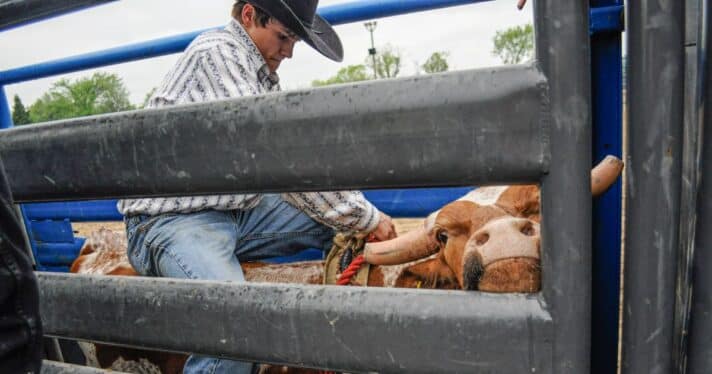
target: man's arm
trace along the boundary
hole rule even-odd
[[[336,192],[319,192],[287,193],[281,194],[285,200],[297,208],[305,212],[315,220],[339,231],[372,233],[375,240],[385,240],[395,237],[395,231],[390,217],[381,212],[366,199],[360,191],[338,191]]]

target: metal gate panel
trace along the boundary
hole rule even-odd
[[[161,278],[88,276],[50,273],[38,273],[41,292],[43,324],[46,334],[166,350],[189,352],[254,361],[290,364],[349,371],[427,373],[446,372],[551,373],[552,339],[550,317],[539,297],[523,295],[495,295],[476,292],[267,284],[180,280]]]
[[[711,4],[707,1],[700,1],[700,18],[698,45],[698,87],[696,99],[696,111],[698,115],[700,151],[698,161],[700,181],[697,203],[697,216],[694,255],[692,295],[692,310],[689,333],[688,368],[688,374],[699,374],[708,373],[712,365],[712,321],[709,316],[712,312],[712,273],[709,268],[712,263],[712,197],[712,85],[710,81],[712,70],[712,25],[710,18]]]
[[[541,0],[535,2],[536,48],[537,59],[549,82],[552,119],[551,157],[550,172],[542,179],[542,265],[543,295],[553,320],[554,338],[553,373],[588,373],[590,366],[591,277],[591,214],[590,171],[591,159],[590,54],[588,26],[588,1]]]
[[[663,2],[650,0],[628,2],[628,78],[629,134],[628,141],[629,153],[626,166],[627,179],[623,331],[622,346],[622,373],[673,373],[674,308],[679,236],[683,122],[684,35],[684,1]]]
[[[696,234],[697,203],[700,173],[699,153],[700,129],[697,106],[699,85],[697,65],[698,63],[697,42],[699,7],[699,0],[685,0],[685,39],[684,108],[682,153],[679,248],[676,274],[675,309],[673,331],[673,361],[674,369],[679,373],[686,373],[686,365],[689,337],[689,321],[691,306],[693,257],[694,253],[694,242]]]
[[[543,76],[534,67],[516,66],[314,89],[167,108],[89,117],[10,129],[0,133],[0,150],[16,201],[158,195],[182,195],[229,192],[326,190],[339,188],[437,186],[537,181],[546,170],[549,113],[546,86]],[[57,154],[71,155],[70,163]]]
[[[70,12],[79,10],[88,7],[102,4],[115,0],[13,0],[2,0],[0,3],[0,30],[17,27],[43,19],[53,17]]]

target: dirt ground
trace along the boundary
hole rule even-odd
[[[124,223],[120,221],[118,222],[88,222],[72,223],[73,230],[76,236],[81,236],[86,237],[92,232],[97,231],[102,227],[113,231],[122,232],[125,230]],[[420,225],[422,226],[423,218],[400,218],[398,219],[394,219],[396,229],[399,235],[405,232],[407,232]]]

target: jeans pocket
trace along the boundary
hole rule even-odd
[[[127,251],[129,261],[133,267],[139,274],[144,275],[152,275],[151,266],[151,257],[150,252],[141,240],[140,242],[134,245],[130,241]]]
[[[150,250],[146,244],[146,235],[151,226],[155,223],[160,216],[149,217],[147,216],[134,216],[126,219],[128,245],[127,252],[129,261],[136,271],[142,275],[152,275],[151,256]]]
[[[136,225],[136,229],[137,233],[146,234],[159,220],[177,215],[173,213],[165,213],[163,214],[154,216],[150,216],[143,219]]]

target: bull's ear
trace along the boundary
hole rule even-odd
[[[455,273],[438,257],[437,257],[409,266],[403,270],[395,282],[395,287],[406,288],[417,288],[460,289]]]
[[[515,186],[510,186],[505,190],[497,201],[497,205],[513,216],[531,218],[535,218],[539,216],[540,210],[540,198],[539,187],[535,185],[513,185]]]

